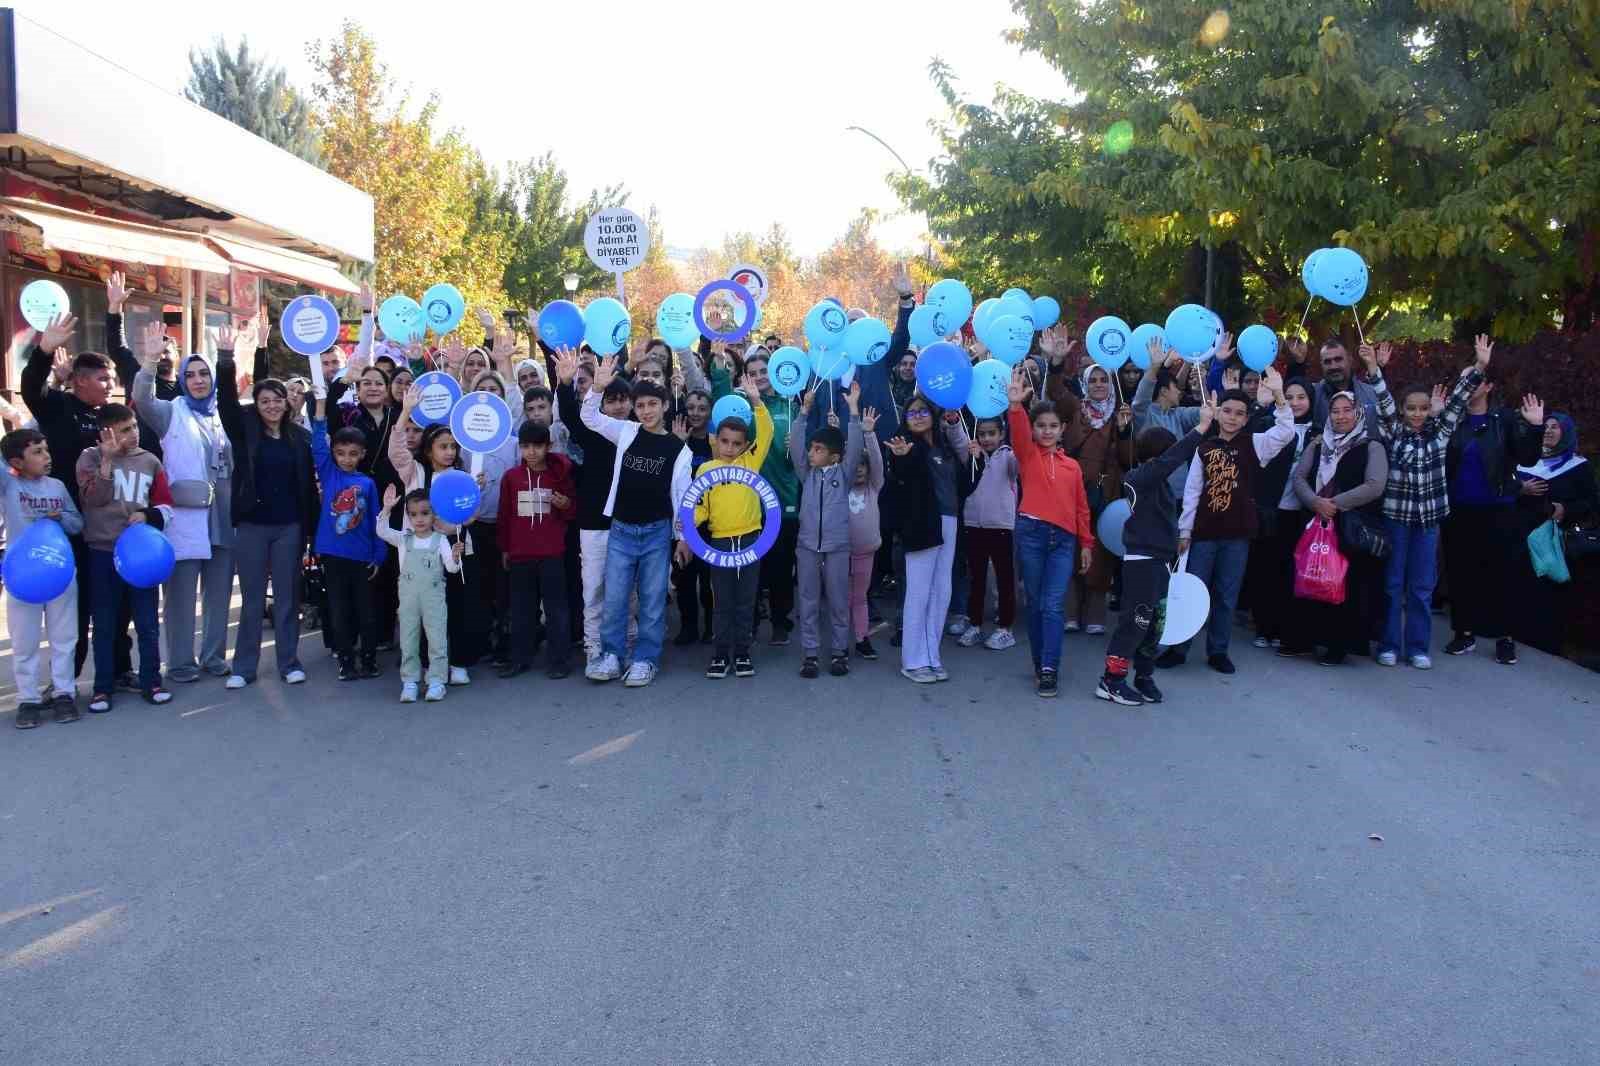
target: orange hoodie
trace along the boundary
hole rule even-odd
[[[1095,543],[1092,521],[1080,465],[1057,448],[1047,454],[1033,441],[1030,417],[1020,404],[1012,404],[1008,411],[1012,450],[1017,459],[1022,489],[1019,514],[1047,522],[1077,536],[1080,548],[1092,548]]]

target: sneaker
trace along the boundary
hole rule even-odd
[[[753,677],[756,672],[752,659],[749,655],[735,656],[734,663],[734,672],[736,677],[741,678]]]
[[[339,663],[338,680],[343,681],[350,681],[359,680],[361,675],[354,659],[341,659]]]
[[[706,677],[712,679],[723,679],[727,677],[729,672],[729,658],[723,655],[717,655],[712,658],[705,672]]]
[[[1124,706],[1141,706],[1145,701],[1141,695],[1127,684],[1126,679],[1121,677],[1103,677],[1098,684],[1095,693],[1097,698]]]
[[[589,680],[596,682],[607,682],[618,679],[622,675],[621,667],[616,655],[612,653],[606,653],[591,659],[586,668],[585,675]]]
[[[981,629],[975,625],[966,625],[958,635],[957,642],[959,646],[970,648],[976,646],[982,639],[983,635]]]
[[[561,680],[570,676],[571,668],[568,660],[564,658],[559,661],[549,664],[546,671],[546,679],[551,680]]]
[[[1515,641],[1508,639],[1499,639],[1496,644],[1496,661],[1502,665],[1515,665],[1518,661],[1517,651]]]
[[[1180,648],[1173,647],[1169,649],[1155,660],[1155,665],[1159,668],[1167,669],[1179,667],[1186,663],[1186,653]]]
[[[644,661],[637,661],[631,664],[624,680],[625,687],[644,687],[650,684],[656,675],[657,670],[654,664]]]
[[[225,683],[225,689],[232,690],[236,690],[243,689],[248,683],[247,679],[241,675],[235,674],[230,675]]]
[[[953,617],[946,627],[946,635],[958,637],[962,636],[967,630],[969,626],[966,616],[958,615]]]
[[[530,664],[526,663],[509,661],[496,671],[497,678],[508,679],[521,675],[530,669]]]
[[[925,667],[909,668],[903,668],[900,673],[909,680],[919,684],[932,684],[938,680],[931,670]]]
[[[874,661],[879,658],[879,654],[868,638],[864,638],[855,644],[855,651],[863,660]]]
[[[167,679],[175,682],[188,684],[197,682],[201,676],[198,667],[188,667],[169,671]],[[121,683],[119,678],[119,688]]]
[[[1318,656],[1318,661],[1319,665],[1330,667],[1335,667],[1344,665],[1346,656],[1343,654],[1335,654],[1331,652],[1325,651]]]
[[[115,679],[115,688],[120,691],[141,692],[143,688],[140,684],[136,673],[129,671],[119,675]]]
[[[1084,631],[1086,635],[1093,636],[1099,636],[1104,635],[1106,631],[1106,627],[1101,624],[1089,624]]]
[[[439,702],[445,699],[447,691],[445,684],[437,680],[433,680],[428,683],[424,698],[428,702]]]
[[[1001,627],[993,630],[984,642],[986,649],[999,651],[1010,649],[1016,645],[1016,640],[1010,629]]]
[[[1379,652],[1375,660],[1378,665],[1386,667],[1395,667],[1398,661],[1398,657],[1395,651],[1384,650]]]
[[[1076,620],[1068,619],[1064,625],[1064,632],[1069,633],[1076,633],[1081,631],[1080,623]]]
[[[1258,635],[1252,640],[1252,646],[1258,649],[1267,649],[1271,647],[1273,643],[1267,637]]]
[[[948,681],[950,676],[946,670],[941,665],[927,668],[933,675],[935,680],[939,682],[944,682]]]
[[[1039,674],[1036,689],[1038,695],[1043,698],[1055,698],[1058,693],[1058,679],[1056,670],[1042,669]]]
[[[838,654],[831,657],[829,673],[833,676],[845,676],[849,674],[849,661],[846,655]]]
[[[299,668],[293,668],[284,675],[283,682],[290,685],[303,684],[306,680],[306,674],[304,670]]]
[[[80,715],[74,697],[67,692],[58,693],[53,697],[51,705],[53,709],[55,722],[61,724],[79,721]]]
[[[1140,677],[1135,679],[1134,688],[1147,703],[1156,704],[1161,703],[1163,699],[1162,692],[1151,677]]]
[[[108,713],[112,708],[113,699],[111,695],[106,693],[94,693],[88,704],[88,710],[92,713]]]
[[[364,679],[374,679],[382,676],[382,668],[377,664],[376,655],[364,657],[361,669],[361,677]]]
[[[452,686],[463,686],[471,683],[471,678],[466,668],[453,666],[449,668],[448,684]]]
[[[1444,648],[1445,652],[1450,655],[1457,656],[1472,653],[1476,648],[1475,638],[1470,634],[1458,634]]]
[[[813,679],[819,677],[818,659],[814,656],[808,656],[804,658],[799,674],[802,678],[809,679]]]
[[[769,641],[769,646],[778,647],[788,646],[791,642],[790,629],[785,627],[774,626]]]
[[[172,693],[160,685],[156,685],[150,689],[144,691],[142,695],[146,702],[156,705],[164,705],[172,700]]]
[[[419,686],[417,682],[413,681],[405,681],[402,686],[399,702],[404,703],[417,703]]]
[[[1433,666],[1430,656],[1423,654],[1410,656],[1409,664],[1412,668],[1422,670],[1430,670]]]
[[[1225,654],[1208,655],[1207,664],[1214,670],[1225,675],[1231,675],[1236,673],[1236,669],[1230,658]]]
[[[43,708],[41,704],[34,702],[18,703],[16,710],[15,729],[32,729],[41,725]]]

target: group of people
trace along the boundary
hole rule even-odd
[[[1593,473],[1576,450],[1576,427],[1529,395],[1514,407],[1495,406],[1487,337],[1454,385],[1387,384],[1388,346],[1323,344],[1314,377],[1305,345],[1291,342],[1287,371],[1252,372],[1233,358],[1227,337],[1202,369],[1153,344],[1148,369],[1085,366],[1065,328],[1047,329],[1011,374],[1006,416],[981,420],[934,404],[918,390],[908,325],[916,301],[905,273],[888,356],[789,400],[773,389],[766,368],[782,338],[674,350],[658,339],[612,356],[542,346],[524,358],[484,314],[487,347],[401,345],[377,338],[369,293],[355,353],[328,352],[312,379],[271,376],[264,320],[218,331],[216,355],[182,353],[157,323],[125,343],[121,275],[107,282],[109,353],[65,353],[70,318],[45,329],[31,348],[21,387],[32,423],[0,441],[5,526],[13,540],[35,521],[59,521],[74,546],[77,580],[57,601],[35,606],[7,596],[22,727],[77,718],[76,680],[94,643],[90,712],[108,711],[121,690],[165,704],[171,683],[216,676],[234,690],[257,680],[264,622],[270,616],[282,681],[305,682],[298,641],[303,614],[315,610],[342,681],[381,677],[384,654],[399,651],[400,700],[441,700],[486,660],[508,679],[542,664],[552,680],[581,667],[589,681],[650,685],[665,653],[669,591],[677,595],[677,647],[708,645],[707,678],[754,675],[759,625],[775,649],[800,636],[799,675],[848,675],[853,660],[877,660],[876,627],[892,628],[903,676],[918,685],[946,681],[943,642],[1002,651],[1017,644],[1018,583],[1038,694],[1056,695],[1065,638],[1075,632],[1109,641],[1095,694],[1124,706],[1162,700],[1153,669],[1183,664],[1187,646],[1160,647],[1168,577],[1181,564],[1207,584],[1212,603],[1204,635],[1208,665],[1229,675],[1236,610],[1251,611],[1258,646],[1334,664],[1368,653],[1381,665],[1431,666],[1431,617],[1442,539],[1457,655],[1494,636],[1499,661],[1514,664],[1530,529],[1547,520],[1573,528],[1600,518]],[[435,368],[509,401],[518,423],[513,441],[470,462],[446,424],[421,424],[416,376]],[[163,529],[178,561],[160,590],[127,584],[111,558],[118,536],[135,522]],[[1341,603],[1296,596],[1296,552],[1308,526],[1328,529],[1349,565]],[[470,468],[480,490],[476,514],[458,526],[434,513],[429,492],[437,475]],[[1096,521],[1115,500],[1128,501],[1120,558],[1097,539]],[[1559,639],[1562,590],[1546,589],[1540,639]],[[227,625],[236,575],[243,605],[230,661]],[[711,424],[716,401],[735,394],[749,407]],[[749,486],[758,474],[776,507]],[[111,402],[119,379],[129,404]]]

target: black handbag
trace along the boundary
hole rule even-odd
[[[1340,543],[1345,549],[1359,552],[1379,560],[1387,559],[1392,554],[1393,544],[1387,532],[1362,511],[1341,511],[1336,518]]]
[[[1600,554],[1600,529],[1573,528],[1563,531],[1566,554],[1569,560],[1577,560]]]

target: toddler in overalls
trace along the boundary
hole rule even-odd
[[[405,495],[404,502],[409,528],[403,531],[390,529],[387,517],[399,498],[395,486],[387,488],[376,528],[380,537],[397,548],[399,557],[399,609],[402,692],[399,700],[404,703],[416,702],[422,675],[420,641],[425,630],[428,646],[426,701],[443,701],[449,672],[446,594],[447,575],[459,573],[464,544],[434,530],[434,514],[426,490],[415,490]]]

